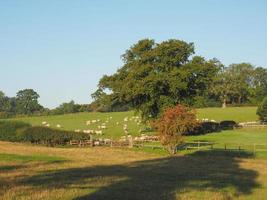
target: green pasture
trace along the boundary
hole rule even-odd
[[[139,131],[144,129],[146,127],[143,124],[139,125],[133,120],[130,119],[136,114],[132,111],[128,112],[99,113],[83,113],[71,114],[52,116],[28,117],[22,118],[17,118],[13,120],[17,120],[27,122],[35,126],[41,126],[44,121],[50,124],[51,128],[56,128],[57,124],[61,125],[62,129],[69,130],[73,131],[78,129],[83,130],[89,130],[87,129],[96,130],[101,123],[106,123],[107,129],[103,130],[104,136],[102,137],[116,138],[120,137],[124,135],[123,127],[124,123],[128,125],[129,134],[134,135],[132,136],[140,135]],[[256,121],[257,119],[256,111],[256,107],[230,107],[225,109],[219,108],[213,108],[197,109],[197,115],[199,119],[206,118],[215,120],[219,121],[226,120],[233,120],[237,122]],[[91,120],[96,120],[101,119],[101,122],[89,125],[89,126],[86,125],[86,121]],[[128,120],[126,123],[123,119],[128,116]],[[119,125],[116,124],[119,123]]]

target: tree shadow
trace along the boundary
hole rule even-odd
[[[170,199],[176,199],[179,195],[193,190],[198,191],[208,190],[211,191],[222,191],[235,196],[251,194],[253,189],[259,186],[256,180],[258,174],[255,170],[241,168],[239,162],[241,160],[236,157],[250,157],[249,154],[243,153],[243,155],[232,153],[226,157],[221,151],[214,151],[214,155],[211,151],[203,152],[197,152],[187,156],[166,157],[157,159],[135,162],[124,165],[98,166],[83,168],[76,168],[53,171],[48,171],[41,174],[30,177],[22,181],[22,185],[39,186],[48,189],[62,188],[66,189],[71,188],[88,189],[94,189],[91,193],[75,198],[77,200],[90,199],[88,200],[109,199],[151,199],[155,200]],[[230,193],[229,188],[234,188],[234,192]]]

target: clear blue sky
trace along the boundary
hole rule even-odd
[[[155,0],[135,0],[131,1],[125,0],[87,0],[45,0],[41,1],[31,0],[0,0],[0,90],[4,91],[8,96],[14,96],[19,89],[34,88],[41,96],[40,101],[43,106],[54,107],[63,102],[74,100],[78,103],[87,103],[91,101],[90,95],[96,88],[99,78],[104,74],[112,74],[122,64],[120,57],[128,47],[143,38],[152,38],[158,42],[172,38],[195,43],[196,54],[209,58],[216,57],[225,64],[241,62],[249,62],[258,66],[267,67],[267,1],[263,0]]]

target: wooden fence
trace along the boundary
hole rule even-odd
[[[215,150],[233,151],[237,151],[242,152],[240,151],[245,151],[253,153],[253,155],[256,155],[257,152],[267,152],[267,144],[256,144],[258,143],[251,144],[233,143],[218,143],[212,142],[198,141],[195,141],[191,142],[187,142],[182,146],[178,147],[178,149],[191,150],[198,150],[196,151],[203,150]]]

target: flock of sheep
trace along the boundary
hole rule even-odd
[[[93,125],[94,127],[97,126],[97,129],[89,129],[83,130],[79,129],[75,129],[74,132],[78,132],[76,133],[82,132],[84,133],[93,135],[94,134],[102,136],[104,133],[104,132],[108,127],[109,122],[114,118],[111,116],[104,121],[99,119],[89,120],[85,122],[86,126],[89,127]],[[141,123],[141,120],[139,116],[135,116],[129,117],[128,116],[123,119],[123,122],[116,122],[116,124],[117,126],[122,125],[122,128],[125,135],[129,135],[128,122],[130,121],[134,121],[139,127]],[[41,123],[43,124],[42,125],[46,127],[50,127],[51,125],[45,121]],[[62,128],[62,127],[59,123],[58,125],[57,123],[56,128]]]

